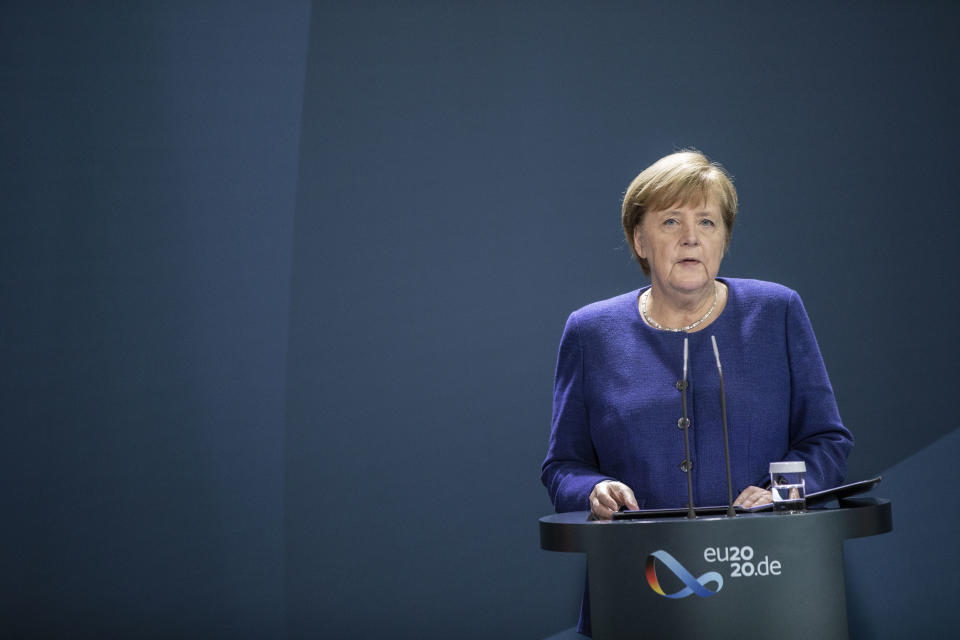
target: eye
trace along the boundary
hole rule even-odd
[[[709,227],[716,227],[716,224],[712,219],[708,218],[703,218],[700,222],[702,226]]]
[[[680,222],[675,218],[668,218],[663,221],[663,225],[666,226],[672,226],[677,224]]]

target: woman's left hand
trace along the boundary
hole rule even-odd
[[[750,486],[743,490],[734,502],[734,506],[740,506],[747,508],[766,504],[772,502],[772,495],[770,491],[754,486]]]

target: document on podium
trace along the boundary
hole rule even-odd
[[[807,507],[814,506],[864,493],[873,489],[882,480],[882,476],[877,476],[871,479],[855,482],[809,494],[806,497]],[[678,508],[649,509],[615,512],[612,516],[612,520],[627,520],[657,517],[682,517],[687,515],[688,511],[686,507]],[[727,512],[728,506],[716,506],[695,507],[696,515],[722,515]],[[754,507],[744,508],[739,506],[735,508],[737,513],[754,513],[772,510],[773,504],[768,503]]]

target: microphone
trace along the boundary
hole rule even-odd
[[[685,458],[681,464],[681,470],[686,474],[688,494],[688,504],[687,519],[696,519],[696,514],[693,501],[692,482],[692,472],[693,464],[690,453],[689,440],[689,435],[688,431],[690,424],[688,417],[686,391],[688,387],[687,375],[688,367],[688,338],[684,337],[683,366],[683,379],[676,383],[677,389],[681,392],[682,416],[678,421],[678,427],[683,431],[684,439]]]
[[[728,503],[727,516],[732,517],[736,515],[733,503],[730,459],[725,396],[722,369],[719,353],[715,336],[711,335],[711,339],[719,376],[723,429],[726,470],[727,479]]]

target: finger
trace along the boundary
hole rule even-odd
[[[749,499],[749,504],[746,506],[755,507],[772,502],[772,495],[770,491],[757,488],[751,495]]]
[[[738,496],[734,502],[734,506],[742,506],[749,493],[749,488],[742,491]]]
[[[771,503],[772,501],[772,492],[767,490],[763,490],[755,503],[755,506]]]
[[[612,518],[612,511],[601,503],[599,499],[595,497],[591,501],[591,511],[596,519],[608,520]]]
[[[610,485],[604,485],[597,492],[596,496],[600,504],[607,509],[611,511],[615,511],[619,509],[619,504],[616,499],[612,494]]]
[[[734,504],[736,506],[742,506],[746,508],[753,506],[763,490],[754,486],[749,486],[741,492]]]
[[[613,481],[604,481],[594,486],[589,497],[589,503],[591,514],[598,519],[610,519],[612,513],[611,506],[616,507],[615,503],[609,495],[609,485]]]
[[[616,488],[618,491],[618,500],[619,504],[625,506],[631,510],[638,510],[639,508],[634,493],[630,487],[621,483]]]

